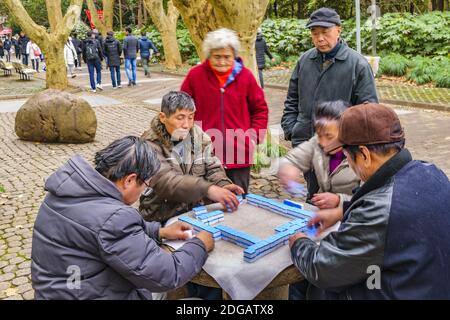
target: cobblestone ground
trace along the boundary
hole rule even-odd
[[[112,91],[110,87],[105,89],[103,95],[122,101],[122,104],[94,107],[98,121],[97,139],[92,143],[79,145],[73,144],[45,144],[19,141],[14,132],[14,121],[15,113],[0,113],[0,185],[4,186],[5,192],[0,194],[0,299],[33,299],[30,276],[30,262],[32,229],[40,203],[45,195],[43,187],[46,178],[76,152],[91,160],[94,153],[115,139],[129,134],[140,135],[155,114],[156,106],[144,103],[144,99],[156,99],[169,90],[178,88],[182,80],[181,78],[171,82],[159,81],[144,83],[138,87]],[[434,162],[450,176],[450,114],[441,112],[427,111],[411,108],[396,108],[407,134],[407,145],[416,158]],[[250,191],[274,198],[282,199],[288,197],[278,185],[276,177],[268,175],[253,175]],[[282,113],[282,103],[285,96],[285,90],[265,90],[270,109],[270,125],[277,126]],[[75,79],[81,84],[88,84],[87,76],[80,75]],[[139,72],[138,81],[144,77]]]

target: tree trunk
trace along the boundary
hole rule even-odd
[[[32,19],[24,8],[20,0],[3,0],[6,6],[14,19],[31,40],[38,44],[46,58],[46,87],[54,89],[65,89],[68,85],[67,74],[63,51],[64,51],[64,45],[70,33],[73,29],[80,16],[83,0],[72,0],[68,9],[64,17],[58,13],[61,7],[60,1],[50,0],[51,4],[48,9],[49,20],[51,33],[48,33],[44,27],[36,24]]]
[[[103,8],[102,6],[103,14],[103,21],[98,17],[97,10],[93,0],[86,0],[87,5],[90,12],[92,21],[98,31],[105,37],[107,32],[113,30],[113,18],[114,0],[102,0]]]
[[[42,50],[45,56],[46,62],[46,87],[54,89],[63,89],[67,88],[68,84],[67,74],[65,61],[64,56],[64,48],[65,40],[63,43],[48,50]]]
[[[122,5],[121,0],[119,0],[119,17],[120,31],[124,30],[123,29],[123,20],[122,9]]]
[[[138,7],[138,21],[137,25],[140,30],[142,27],[143,16],[142,7],[142,3],[141,1],[143,0],[139,0],[137,3]]]
[[[182,60],[178,45],[176,34],[177,22],[180,14],[176,7],[173,4],[172,0],[169,0],[167,4],[167,13],[164,11],[163,0],[144,0],[144,3],[149,13],[153,22],[159,31],[160,32],[163,44],[165,56],[165,64],[168,69],[175,69],[182,65]]]
[[[242,48],[240,55],[244,62],[245,66],[251,70],[257,79],[257,69],[255,55],[255,49],[256,31],[261,24],[270,0],[260,0],[256,1],[248,0],[174,0],[175,6],[179,9],[184,21],[190,32],[192,39],[201,59],[205,59],[202,50],[202,43],[207,33],[221,27],[225,27],[236,31],[240,39]]]
[[[201,60],[205,59],[202,48],[202,44],[208,32],[219,28],[219,24],[216,17],[215,12],[211,4],[205,0],[198,0],[194,1],[190,0],[173,0],[174,5],[179,11],[185,24],[189,31],[198,55]]]

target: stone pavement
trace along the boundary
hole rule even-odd
[[[98,122],[97,136],[93,143],[85,144],[48,144],[19,141],[14,132],[14,112],[5,106],[15,105],[16,110],[21,103],[16,101],[0,101],[0,183],[7,192],[0,194],[0,299],[31,299],[33,295],[30,277],[30,262],[32,229],[36,214],[45,194],[43,187],[45,179],[75,153],[79,153],[91,161],[94,153],[115,139],[127,135],[140,135],[149,124],[151,119],[159,109],[159,102],[163,94],[171,90],[177,90],[183,78],[154,74],[151,79],[145,79],[139,70],[138,75],[138,86],[113,90],[110,86],[106,86],[103,92],[92,94],[85,91],[80,94],[94,104]],[[408,147],[416,158],[434,162],[450,176],[450,113],[393,106],[399,115],[406,130]],[[273,175],[253,175],[250,191],[271,197],[282,199],[287,196],[281,189]],[[278,128],[285,96],[285,90],[267,89],[266,94],[270,109],[270,124],[273,129]],[[88,84],[88,77],[81,72],[71,83],[83,87]],[[103,84],[111,83],[105,71]],[[148,83],[139,80],[156,80]]]
[[[380,78],[376,78],[377,87],[379,98],[387,103],[394,103],[405,106],[410,106],[413,101],[417,107],[426,107],[443,111],[450,111],[450,89],[442,88],[432,88],[425,86],[417,86],[403,83],[399,83]],[[263,71],[266,86],[270,87],[287,88],[293,70],[274,68],[269,70],[267,69]],[[173,72],[166,69],[161,65],[156,64],[151,66],[151,69],[158,72]],[[188,68],[185,66],[175,72],[176,74],[183,75],[187,73]]]

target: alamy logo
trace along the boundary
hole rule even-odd
[[[76,289],[77,290],[81,289],[81,270],[79,266],[75,265],[70,265],[67,269],[66,273],[71,275],[67,279],[66,283],[68,290],[72,290]]]
[[[367,273],[371,275],[367,278],[366,284],[368,289],[371,290],[377,289],[380,290],[381,288],[381,270],[379,266],[375,265],[369,265],[367,269]]]

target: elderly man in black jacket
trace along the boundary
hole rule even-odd
[[[328,8],[322,8],[313,12],[306,27],[311,28],[311,36],[315,47],[304,53],[300,58],[293,72],[290,82],[281,123],[286,140],[291,140],[294,147],[308,140],[314,135],[313,116],[315,107],[321,102],[341,100],[346,101],[353,105],[361,104],[367,102],[378,102],[373,72],[367,60],[361,55],[347,46],[340,38],[341,30],[341,23],[339,15],[333,10]],[[316,193],[313,173],[306,173],[305,178],[308,182],[308,191],[310,195]]]

